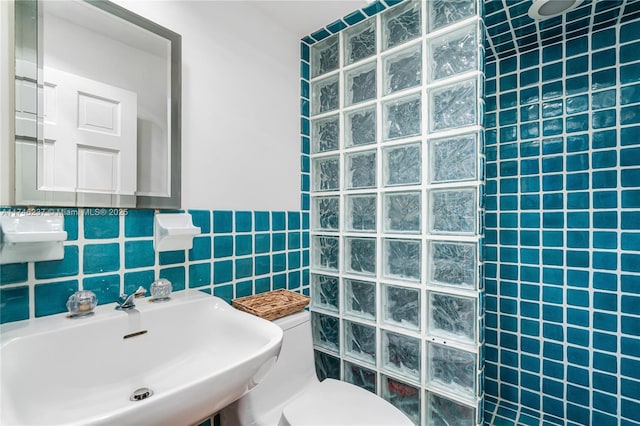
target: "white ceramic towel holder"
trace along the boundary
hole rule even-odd
[[[155,230],[154,247],[156,251],[167,251],[191,249],[193,245],[193,240],[194,236],[200,234],[200,228],[193,225],[192,216],[188,213],[159,213],[155,215]]]
[[[58,260],[64,258],[64,248],[63,243],[67,238],[67,233],[64,229],[64,218],[62,214],[53,212],[49,213],[44,212],[36,214],[30,211],[20,212],[11,212],[1,211],[0,216],[0,231],[1,235],[0,252],[0,264],[17,263],[34,261]]]

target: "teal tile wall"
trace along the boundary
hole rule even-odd
[[[565,16],[534,23],[526,14],[531,1],[486,1],[488,44],[486,95],[486,172],[485,261],[486,309],[485,419],[487,424],[522,425],[640,425],[640,304],[640,132],[640,2],[636,1],[586,1]]]
[[[219,296],[227,300],[280,288],[285,288],[309,294],[309,225],[308,212],[296,211],[247,211],[189,210],[195,226],[201,227],[201,234],[194,238],[192,249],[157,253],[153,248],[154,210],[121,210],[118,214],[110,215],[102,209],[61,209],[65,214],[65,229],[70,236],[65,243],[65,257],[60,260],[0,265],[0,322],[4,323],[66,312],[66,299],[75,291],[85,289],[95,292],[100,304],[113,303],[122,292],[131,292],[141,285],[146,288],[157,278],[166,278],[172,281],[174,291],[197,288]],[[0,213],[11,212],[12,208],[4,207]]]

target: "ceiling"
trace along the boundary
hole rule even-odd
[[[301,38],[343,17],[356,10],[368,5],[372,1],[362,0],[249,0],[246,2],[259,9],[264,14],[292,33]]]

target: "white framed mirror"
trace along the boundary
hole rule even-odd
[[[92,207],[180,208],[181,35],[106,0],[15,0],[15,102],[16,110],[15,133],[15,204]]]

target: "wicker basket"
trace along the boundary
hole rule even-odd
[[[240,310],[257,316],[267,320],[271,320],[283,317],[302,310],[309,303],[310,297],[287,290],[282,289],[232,300],[232,306]]]

